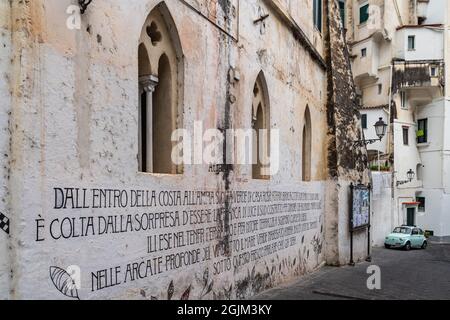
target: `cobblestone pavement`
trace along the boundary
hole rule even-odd
[[[386,300],[450,299],[450,244],[430,244],[426,250],[413,250],[408,252],[400,250],[392,250],[381,248],[373,248],[372,263],[364,262],[353,267],[349,266],[339,267],[325,267],[314,273],[303,278],[296,282],[269,290],[255,297],[255,299],[268,300],[328,300],[332,299],[375,300],[381,299]],[[369,275],[366,269],[371,265],[378,265],[381,270],[381,290],[369,290],[366,285]]]

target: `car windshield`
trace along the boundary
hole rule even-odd
[[[393,233],[407,234],[411,234],[411,230],[410,228],[402,227],[398,227],[394,229]]]

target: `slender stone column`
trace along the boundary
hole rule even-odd
[[[139,161],[141,169],[142,167],[142,146],[142,135],[145,134],[146,136],[146,172],[153,172],[153,127],[152,129],[153,123],[153,94],[158,84],[158,77],[151,75],[139,77],[139,86],[140,90],[139,107]],[[141,96],[145,91],[146,97],[146,132],[144,133],[141,127],[142,123],[141,118],[142,120],[142,100]]]

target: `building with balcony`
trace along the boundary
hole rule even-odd
[[[362,123],[366,138],[376,138],[372,125],[379,118],[388,119],[390,126],[386,141],[368,146],[369,155],[372,159],[372,169],[377,169],[376,162],[380,159],[379,152],[383,152],[380,168],[389,168],[393,176],[393,189],[391,227],[402,224],[411,224],[418,225],[440,237],[450,236],[450,213],[447,209],[450,205],[450,164],[449,159],[450,135],[449,89],[446,85],[449,74],[448,65],[450,61],[448,51],[449,39],[445,32],[448,28],[449,6],[448,1],[438,0],[409,1],[405,0],[373,1],[352,0],[345,3],[347,41],[351,47],[353,74],[361,99],[360,108]],[[414,171],[414,178],[410,182],[407,173]]]

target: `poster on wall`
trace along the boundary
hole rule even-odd
[[[370,190],[367,186],[361,185],[356,186],[352,186],[352,207],[350,221],[350,227],[352,231],[355,230],[365,228],[369,225],[370,221],[370,216],[369,218],[370,210]]]

